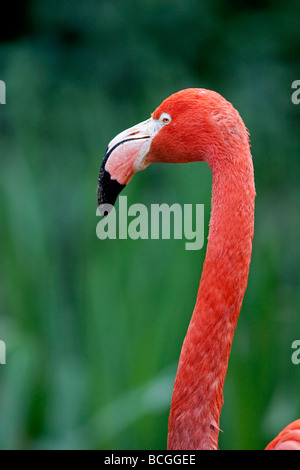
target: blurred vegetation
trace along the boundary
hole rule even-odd
[[[291,103],[291,83],[300,77],[300,4],[298,0],[198,0],[97,0],[50,0],[28,1],[8,3],[0,34],[0,79],[7,83],[7,104],[0,106],[0,137],[1,159],[0,181],[1,253],[0,278],[0,337],[7,345],[7,366],[0,366],[0,449],[162,449],[166,447],[167,423],[172,386],[182,342],[193,309],[205,252],[185,252],[184,241],[128,240],[100,242],[96,237],[96,187],[99,168],[108,142],[120,131],[148,117],[166,96],[185,87],[206,87],[220,92],[238,108],[251,134],[257,188],[256,229],[249,283],[233,345],[225,387],[225,401],[221,418],[220,448],[227,449],[262,449],[286,424],[300,416],[300,367],[291,363],[291,342],[300,338],[300,133],[300,108]],[[205,164],[155,165],[135,177],[125,192],[130,202],[205,203],[206,236],[210,211],[211,173]]]

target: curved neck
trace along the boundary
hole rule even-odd
[[[169,422],[168,449],[218,449],[219,420],[223,401],[223,388],[232,341],[246,287],[251,256],[254,221],[254,204],[255,192],[252,159],[248,144],[244,150],[242,159],[240,150],[236,152],[237,158],[221,162],[213,168],[212,208],[207,251],[195,307],[182,349],[174,387]]]

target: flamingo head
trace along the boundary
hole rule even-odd
[[[235,138],[248,141],[248,135],[238,112],[222,96],[215,92],[203,89],[186,89],[172,95],[164,101],[152,114],[150,118],[118,134],[109,144],[100,171],[98,182],[98,206],[102,207],[108,204],[113,206],[119,194],[135,173],[144,169],[152,162],[183,163],[194,161],[206,161],[211,167],[217,155],[228,155],[228,149]]]

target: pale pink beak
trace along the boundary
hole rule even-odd
[[[101,214],[101,206],[105,204],[114,205],[119,194],[127,184],[135,173],[144,169],[150,164],[147,161],[147,156],[149,152],[152,140],[160,128],[158,121],[151,118],[122,132],[113,139],[109,144],[103,161],[101,167],[98,182],[98,187],[97,191],[98,197],[98,206]],[[104,213],[108,212],[106,208]]]

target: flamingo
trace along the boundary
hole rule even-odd
[[[167,98],[151,115],[149,119],[122,132],[110,142],[100,170],[97,194],[100,213],[105,216],[111,207],[106,204],[114,205],[118,195],[135,173],[144,169],[153,162],[181,163],[203,161],[209,165],[213,174],[212,193],[212,203],[207,250],[194,311],[183,343],[173,390],[168,427],[168,450],[218,449],[219,422],[223,399],[223,389],[233,337],[247,284],[254,230],[254,210],[255,192],[254,173],[248,132],[237,110],[218,93],[204,89],[191,88],[180,91]],[[265,449],[300,449],[300,419],[287,426]]]

